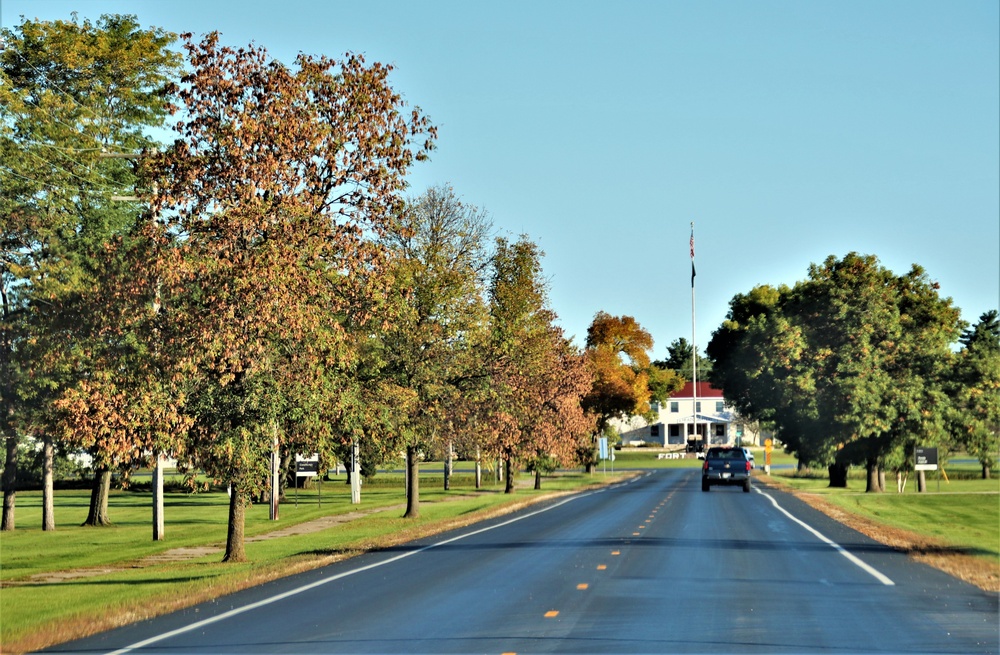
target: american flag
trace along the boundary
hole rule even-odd
[[[690,252],[692,269],[691,278],[692,287],[694,287],[695,277],[696,276],[694,259],[695,257],[695,245],[693,229],[693,223],[692,228],[690,240]]]

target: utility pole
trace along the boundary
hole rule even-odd
[[[154,455],[152,474],[152,537],[154,541],[160,541],[165,539],[164,505],[164,471],[165,459],[162,451],[156,451]],[[103,151],[97,156],[102,159],[125,159],[133,161],[140,159],[143,155],[136,153],[118,153]],[[135,195],[111,195],[109,199],[113,202],[139,202],[141,198]],[[160,290],[158,281],[152,310],[155,315],[159,314],[161,307],[161,301]]]

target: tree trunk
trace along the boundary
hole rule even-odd
[[[233,484],[230,499],[226,551],[222,561],[235,563],[247,561],[244,536],[246,504],[244,500],[244,494],[237,484]]]
[[[108,516],[108,500],[110,491],[111,471],[105,467],[95,468],[94,479],[88,516],[83,525],[97,527],[110,526],[111,522]]]
[[[926,484],[926,473],[923,469],[917,472],[917,483],[918,493],[923,493],[927,491]]]
[[[541,490],[541,474],[540,470],[535,470],[534,490]]]
[[[880,493],[882,489],[879,483],[879,468],[877,463],[869,461],[866,466],[867,478],[866,493]]]
[[[835,463],[828,466],[829,478],[829,486],[832,488],[847,488],[848,484],[848,469],[847,465],[839,463]]]
[[[597,437],[595,434],[592,438],[591,454],[586,463],[586,473],[591,475],[596,472],[596,463],[598,458],[596,454],[598,449],[597,442]]]
[[[53,471],[54,449],[52,439],[49,434],[44,434],[43,439],[43,498],[42,527],[43,531],[50,531],[55,530],[53,484]]]
[[[419,518],[419,464],[418,460],[419,454],[416,445],[407,446],[406,455],[407,485],[406,493],[407,507],[405,512],[403,518]]]
[[[7,531],[13,531],[15,527],[16,488],[18,469],[18,437],[9,435],[6,439],[6,456],[2,480],[3,492],[3,500],[2,523],[0,530]]]
[[[991,475],[991,471],[988,465],[984,464],[982,467],[982,479],[986,480],[990,479]]]
[[[886,492],[885,470],[880,466],[878,469],[878,474],[879,492]]]
[[[506,473],[505,490],[505,494],[510,494],[514,492],[514,473],[512,459],[504,459],[504,468]]]
[[[283,503],[286,502],[287,490],[290,482],[294,488],[298,486],[298,477],[295,473],[295,464],[292,453],[287,448],[282,451],[279,467],[279,502]],[[312,478],[304,478],[308,481]]]
[[[452,456],[452,442],[449,441],[446,447],[444,469],[444,490],[446,491],[450,490],[450,481],[453,470]]]

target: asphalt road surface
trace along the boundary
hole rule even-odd
[[[997,597],[905,557],[831,520],[788,495],[758,486],[748,495],[738,487],[713,487],[709,493],[701,492],[699,470],[654,471],[626,483],[557,500],[494,521],[298,575],[179,612],[53,648],[50,652],[142,654],[379,653],[995,653],[1000,651],[1000,610]]]

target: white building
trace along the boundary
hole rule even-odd
[[[617,425],[624,445],[628,445],[632,442],[639,442],[666,447],[678,447],[686,445],[688,439],[700,438],[710,444],[733,445],[739,438],[744,445],[757,445],[757,435],[748,430],[739,420],[731,406],[727,405],[721,391],[704,382],[697,383],[697,395],[693,394],[693,384],[688,381],[683,388],[674,394],[663,404],[652,403],[654,411],[658,412],[658,418],[651,423],[637,417]]]

